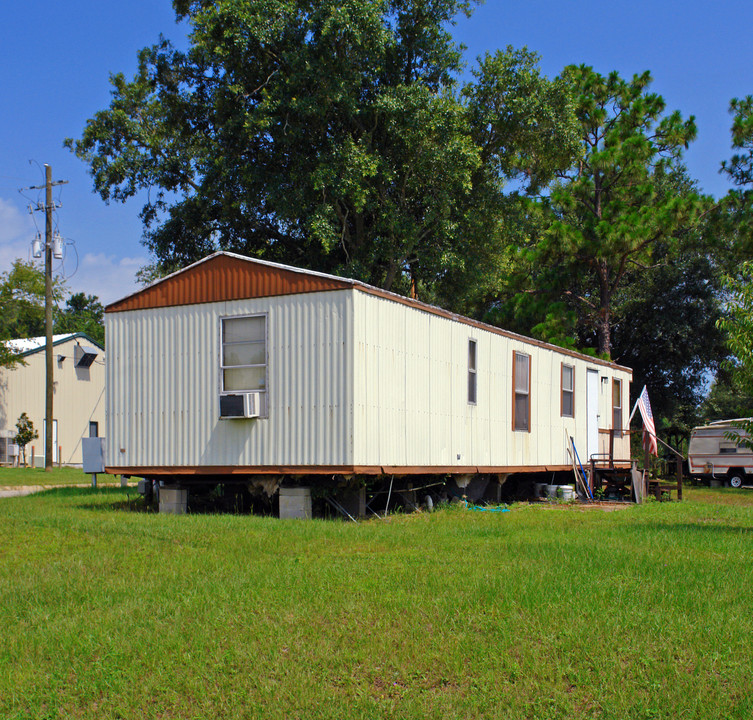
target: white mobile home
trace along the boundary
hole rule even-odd
[[[571,435],[585,465],[588,456],[608,452],[613,428],[614,457],[629,459],[629,437],[624,433],[631,375],[628,368],[549,345],[351,280],[219,252],[107,307],[107,472],[154,478],[177,478],[270,475],[391,475],[509,473],[571,469],[566,440]]]
[[[78,464],[82,462],[82,438],[101,434],[104,430],[105,412],[105,365],[103,348],[82,332],[53,335],[53,463]],[[35,454],[33,461],[38,465],[44,465],[44,421],[46,409],[46,391],[45,336],[7,341],[6,345],[27,363],[12,369],[0,368],[0,463],[10,463],[13,458],[11,453],[12,439],[16,434],[16,423],[22,413],[26,413],[39,433],[39,439],[30,443],[26,450],[28,462],[33,446]]]

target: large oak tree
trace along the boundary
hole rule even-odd
[[[472,2],[457,0],[175,0],[175,10],[191,24],[190,49],[180,53],[165,40],[140,52],[138,74],[131,80],[114,74],[112,104],[88,121],[81,140],[67,142],[90,166],[95,188],[105,200],[124,201],[145,189],[151,191],[143,212],[145,239],[161,272],[182,266],[219,248],[351,276],[403,293],[418,287],[428,297],[451,276],[491,265],[499,245],[504,182],[517,176],[536,186],[547,181],[555,169],[568,166],[577,148],[570,97],[562,80],[548,81],[540,75],[533,53],[509,50],[483,59],[467,87],[460,87],[461,50],[448,32],[458,13],[470,13]]]

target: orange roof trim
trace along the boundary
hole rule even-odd
[[[301,270],[228,253],[220,252],[170,275],[135,293],[107,306],[106,313],[115,312],[274,296],[345,289],[352,286],[352,282],[323,274]]]

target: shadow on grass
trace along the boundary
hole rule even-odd
[[[52,488],[35,492],[32,496],[40,499],[51,498],[79,500],[74,506],[79,509],[102,512],[123,511],[139,513],[155,513],[157,509],[146,504],[135,488],[107,487],[72,487]]]
[[[16,496],[19,497],[44,499],[47,498],[77,498],[107,494],[113,494],[117,492],[122,492],[122,488],[100,488],[94,489],[90,487],[84,487],[72,485],[68,486],[62,486],[43,488],[27,494]]]
[[[139,495],[135,497],[109,503],[96,503],[80,505],[78,507],[82,509],[104,512],[127,512],[139,514],[158,514],[157,506],[147,505]]]

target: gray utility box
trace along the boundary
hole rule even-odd
[[[83,472],[89,474],[105,473],[105,438],[101,437],[82,438]]]
[[[293,488],[283,488],[282,486],[279,490],[279,515],[280,519],[310,519],[312,515],[311,490],[309,487]]]

